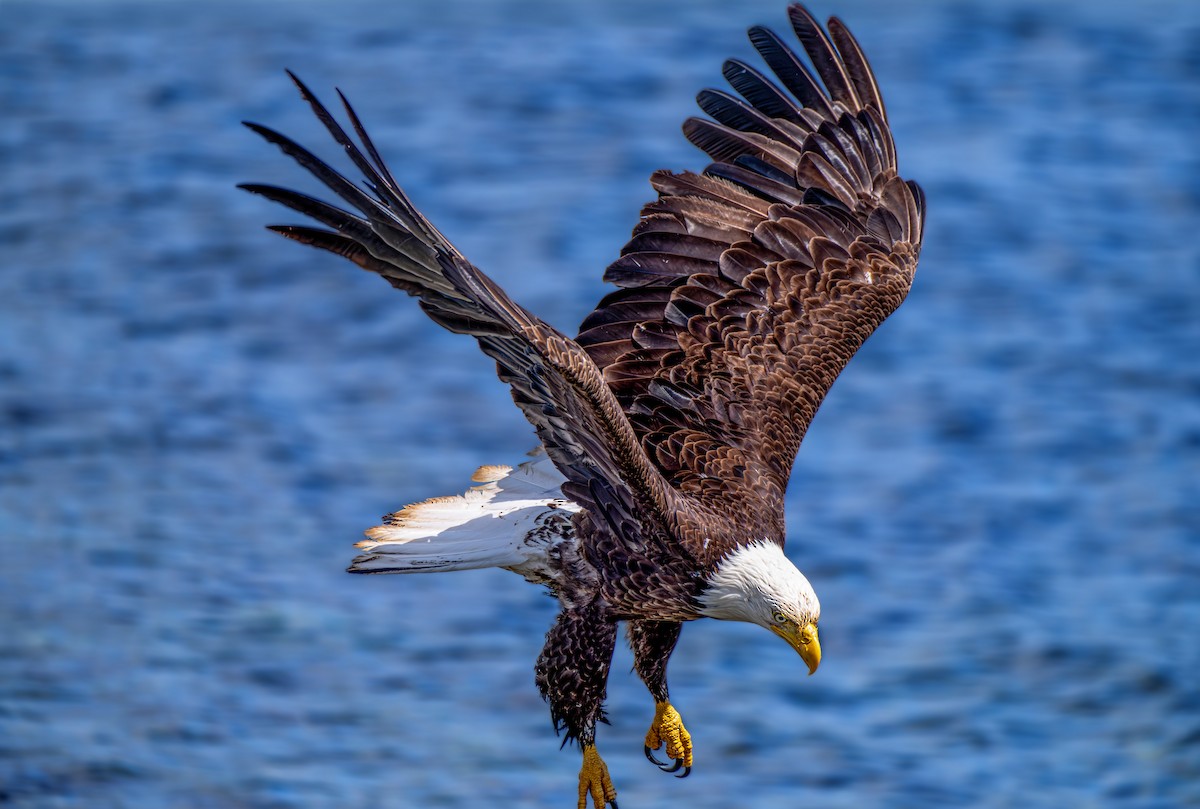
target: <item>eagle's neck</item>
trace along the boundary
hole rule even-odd
[[[766,626],[770,624],[773,614],[782,607],[798,615],[808,615],[812,621],[819,615],[819,603],[808,579],[787,559],[778,543],[759,541],[741,547],[724,558],[707,580],[707,589],[700,595],[701,615],[724,620],[746,621]]]

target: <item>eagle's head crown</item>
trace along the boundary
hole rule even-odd
[[[744,621],[760,625],[783,637],[803,658],[811,673],[815,671],[820,660],[820,646],[816,628],[820,615],[820,604],[809,581],[784,554],[780,544],[768,541],[759,541],[742,546],[724,558],[708,578],[708,586],[701,596],[701,614],[717,619]]]

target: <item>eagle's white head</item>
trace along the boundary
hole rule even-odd
[[[723,559],[708,580],[708,588],[701,596],[701,614],[712,618],[750,622],[765,627],[786,640],[800,655],[809,668],[809,674],[815,672],[821,657],[817,626],[820,615],[820,604],[810,582],[785,556],[781,547],[774,542],[762,541],[743,546]]]

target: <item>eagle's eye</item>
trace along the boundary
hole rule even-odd
[[[787,622],[787,618],[782,612],[776,611],[773,615],[774,621],[779,624],[783,624]]]

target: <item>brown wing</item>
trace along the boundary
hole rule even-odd
[[[604,276],[618,286],[584,321],[577,339],[600,368],[650,458],[674,486],[761,537],[782,538],[782,494],[803,435],[831,384],[857,349],[908,294],[919,252],[925,202],[918,186],[899,179],[894,146],[878,87],[856,41],[836,18],[829,21],[828,35],[801,5],[788,9],[792,26],[815,68],[816,77],[772,31],[756,26],[748,34],[783,89],[747,64],[730,59],[722,71],[741,98],[711,89],[698,95],[699,106],[713,119],[689,119],[684,134],[715,161],[702,174],[657,172],[650,179],[660,198],[645,207],[632,239]]]
[[[294,240],[341,255],[421,300],[421,306],[432,319],[452,331],[475,337],[483,351],[497,361],[499,377],[511,386],[514,400],[534,427],[552,460],[568,479],[563,492],[587,508],[597,529],[634,546],[663,540],[671,534],[670,523],[683,505],[676,506],[677,494],[644,455],[624,413],[595,364],[577,344],[511,300],[503,290],[462,256],[415,208],[391,176],[353,110],[342,100],[362,147],[358,146],[296,76],[291,76],[322,123],[366,178],[364,191],[288,137],[255,123],[246,125],[294,159],[354,209],[345,210],[292,190],[251,183],[242,187],[319,221],[330,230],[301,226],[271,226],[272,230]]]

